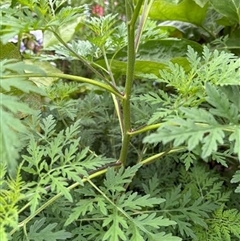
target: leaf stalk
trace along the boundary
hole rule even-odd
[[[107,84],[91,79],[83,77],[60,73],[45,73],[45,75],[33,73],[25,73],[27,74],[17,75],[8,75],[2,76],[2,79],[15,78],[19,78],[24,77],[28,78],[33,77],[49,77],[65,79],[72,80],[77,82],[81,82],[93,85],[100,88],[105,90],[117,96],[121,99],[123,99],[124,98],[122,94],[115,88]]]

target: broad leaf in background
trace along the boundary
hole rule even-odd
[[[160,77],[159,72],[159,70],[166,69],[167,65],[163,62],[154,61],[146,60],[136,60],[135,65],[135,73],[134,73],[136,77],[142,77],[144,73],[145,74],[152,74],[155,76]],[[111,63],[111,67],[114,74],[118,74],[123,75],[126,73],[127,65],[127,63],[122,61],[114,60]],[[173,58],[171,61],[180,65],[183,66],[184,69],[188,70],[189,68],[189,64],[186,58],[182,57],[178,57],[180,58]],[[104,67],[107,67],[102,59],[101,61],[97,61],[98,64]]]
[[[166,64],[161,63],[156,61],[151,61],[137,60],[135,64],[135,76],[142,76],[142,74],[153,74],[157,76],[159,75],[159,70],[165,68],[166,68]],[[127,63],[123,61],[115,60],[114,59],[111,63],[111,70],[112,70],[114,74],[118,74],[123,75],[126,73],[127,65]],[[98,64],[106,68],[106,65],[104,60],[99,60],[101,61],[97,61]]]
[[[210,0],[195,0],[193,1],[201,7],[204,7],[209,1]]]
[[[189,70],[189,63],[186,57],[187,55],[188,46],[192,46],[192,47],[196,52],[201,53],[202,51],[202,46],[196,42],[185,39],[166,38],[168,39],[156,40],[152,40],[140,45],[135,65],[135,76],[140,76],[143,74],[153,74],[156,76],[160,77],[159,70],[166,69],[169,62],[180,65],[187,71]],[[111,67],[114,74],[120,74],[125,75],[127,67],[126,58],[126,54],[125,50],[123,50],[116,55],[116,59],[111,61]],[[102,59],[95,62],[106,68],[105,61]],[[120,58],[122,60],[116,60]]]
[[[28,64],[30,66],[37,66],[42,69],[45,73],[54,73],[58,74],[63,72],[50,63],[46,61],[30,60],[26,59],[25,61],[24,59],[24,63]],[[34,82],[37,86],[41,87],[46,86],[50,86],[53,82],[58,80],[60,78],[56,77],[45,77],[43,73],[43,76],[39,77],[30,77],[29,79]],[[25,71],[26,73],[30,73],[30,71]]]
[[[181,57],[186,57],[188,48],[190,45],[194,50],[195,52],[200,53],[201,53],[203,49],[201,45],[193,41],[185,39],[167,38],[166,39],[149,41],[139,47],[139,50],[137,55],[137,59],[144,60],[158,61],[164,63],[168,63],[172,58]]]
[[[213,5],[214,9],[220,13],[224,16],[228,18],[238,24],[240,24],[240,0],[210,0],[211,4]]]
[[[82,17],[76,17],[75,19],[70,22],[64,24],[59,27],[56,32],[58,33],[58,34],[66,43],[70,41],[75,33],[77,29],[78,26],[82,20]],[[52,47],[53,46],[59,44],[59,40],[57,39],[52,31],[46,30],[44,33],[43,47],[46,48]]]
[[[169,1],[165,0],[155,0],[153,4],[149,14],[149,17],[153,19],[165,21],[163,20],[178,20],[180,21],[192,23],[197,25],[201,25],[206,15],[207,9],[207,4],[203,7],[201,7],[192,0],[184,0],[179,3],[180,4],[170,3]]]

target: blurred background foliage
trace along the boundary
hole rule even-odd
[[[153,59],[157,51],[159,56],[163,57],[163,52],[169,59],[169,52],[173,56],[179,55],[181,49],[186,54],[186,46],[190,44],[201,52],[201,47],[196,45],[207,45],[213,49],[223,50],[231,52],[240,56],[240,21],[238,0],[231,1],[227,0],[221,0],[220,3],[216,0],[169,0],[155,0],[150,11],[150,19],[147,23],[145,29],[146,36],[146,41],[151,40],[151,36],[147,39],[151,35],[158,40],[166,38],[167,41],[163,41],[152,50],[152,43],[149,43],[142,47],[143,51],[149,54],[149,58]],[[120,21],[125,19],[124,13],[125,9],[124,2],[115,0],[83,1],[73,0],[65,3],[75,7],[84,4],[87,6],[87,16],[103,16],[109,14],[117,14]],[[62,60],[62,70],[77,74],[81,73],[87,76],[92,75],[84,67],[79,68],[80,63],[76,61],[67,62]],[[75,34],[75,39],[86,39],[90,34],[87,27],[83,26]],[[123,74],[125,70],[122,65],[116,62],[115,70],[120,70]],[[145,63],[136,68],[142,69]],[[151,63],[148,63],[149,68],[152,68]],[[174,42],[175,39],[183,41]],[[162,51],[164,48],[169,50]],[[151,48],[152,52],[148,53]],[[169,38],[173,39],[169,42]],[[187,40],[192,41],[191,44]],[[155,68],[160,66],[156,65]]]

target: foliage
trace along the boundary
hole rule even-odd
[[[232,240],[231,236],[232,237],[234,236],[238,238],[239,238],[239,214],[237,210],[235,209],[225,210],[224,212],[223,207],[222,205],[219,209],[214,212],[212,219],[208,220],[209,224],[208,229],[204,231],[206,232],[201,231],[201,238],[205,240],[228,240]]]
[[[166,0],[112,1],[78,1],[14,0],[0,2],[1,22],[0,35],[1,59],[0,106],[1,119],[0,126],[0,157],[0,236],[2,241],[57,240],[155,241],[206,240],[240,240],[240,205],[239,200],[240,184],[239,166],[240,154],[240,121],[239,0],[215,0]],[[36,30],[41,34],[36,37]]]
[[[200,145],[201,151],[201,157],[205,158],[217,151],[218,147],[224,143],[229,143],[232,147],[235,154],[240,158],[239,139],[240,129],[238,115],[239,117],[239,105],[236,105],[228,101],[229,97],[209,85],[206,85],[206,92],[208,95],[206,99],[208,103],[212,105],[213,108],[208,109],[194,108],[193,107],[189,108],[183,107],[179,108],[179,112],[177,117],[171,116],[171,119],[161,124],[156,134],[152,134],[145,138],[146,143],[147,142],[153,143],[161,141],[165,144],[172,141],[174,146],[176,147],[185,143],[189,151],[192,151]],[[222,117],[218,122],[217,117]],[[225,138],[228,137],[228,140]]]

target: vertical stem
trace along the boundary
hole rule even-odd
[[[116,95],[112,94],[111,93],[113,101],[115,107],[116,113],[118,117],[120,127],[121,131],[122,138],[123,140],[123,120],[122,115],[120,102]],[[102,50],[103,56],[106,64],[107,70],[113,85],[114,86],[116,87],[116,83],[108,61],[105,49],[103,46]]]
[[[130,101],[134,76],[135,59],[136,55],[135,50],[135,26],[137,18],[138,17],[143,0],[139,0],[136,7],[135,8],[133,13],[132,14],[132,9],[130,3],[131,1],[127,0],[125,1],[126,11],[127,22],[128,40],[128,47],[127,54],[128,58],[126,76],[125,91],[123,100],[122,104],[123,108],[122,112],[123,114],[123,139],[122,146],[119,159],[124,167],[125,166],[126,166],[128,150],[130,141],[130,137],[129,133],[131,129],[131,114]]]
[[[155,0],[150,0],[150,2],[147,0],[145,0],[142,12],[142,16],[141,16],[139,25],[137,35],[136,33],[135,44],[136,53],[137,51],[139,46],[140,40],[140,38],[142,34],[147,18],[152,5],[154,1]]]

